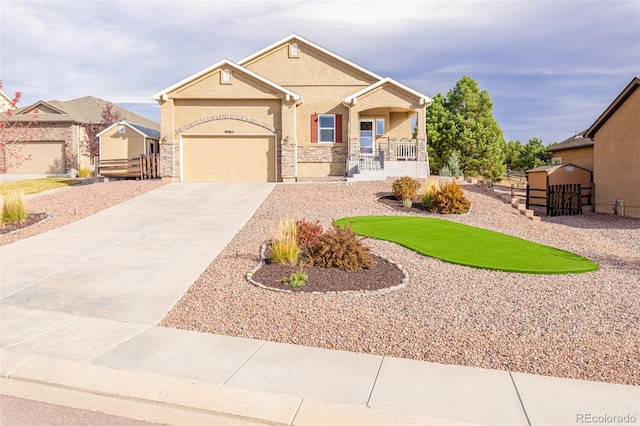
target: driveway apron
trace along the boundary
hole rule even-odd
[[[275,184],[253,183],[202,183],[198,184],[170,184],[74,223],[0,248],[0,292],[2,313],[12,310],[11,318],[16,318],[16,311],[40,310],[53,318],[43,320],[43,326],[79,321],[83,316],[150,326],[156,324],[171,308],[251,217],[273,188]]]

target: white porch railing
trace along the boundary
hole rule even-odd
[[[400,141],[402,142],[397,142],[396,149],[396,159],[401,160],[417,160],[417,146],[416,142]]]

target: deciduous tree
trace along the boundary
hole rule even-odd
[[[8,110],[0,113],[0,173],[5,173],[9,170],[19,167],[23,162],[31,159],[31,155],[23,153],[25,145],[31,138],[29,128],[36,123],[39,111],[37,109],[33,111],[33,120],[26,122],[21,122],[12,120],[13,112],[17,107],[22,95],[21,92],[15,92],[14,97],[9,100]],[[2,82],[0,79],[0,91],[3,87]]]
[[[115,109],[113,104],[107,103],[101,113],[101,122],[98,124],[84,124],[88,139],[85,147],[87,152],[91,158],[99,157],[99,139],[96,135],[122,118],[121,114]]]

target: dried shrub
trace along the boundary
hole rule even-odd
[[[14,190],[1,194],[2,202],[2,223],[9,222],[24,222],[28,217],[28,211],[26,205],[25,195],[23,190]]]
[[[404,176],[395,180],[392,185],[393,194],[398,200],[402,200],[409,199],[413,200],[418,198],[418,192],[421,186],[420,182],[416,179],[412,178],[408,176]]]
[[[297,231],[297,240],[303,251],[307,255],[309,256],[317,242],[317,239],[322,235],[324,230],[322,225],[319,220],[312,222],[311,222],[304,219],[296,221]]]
[[[335,226],[326,232],[317,239],[317,243],[312,252],[314,263],[320,266],[329,268],[334,267],[348,272],[359,271],[373,268],[373,260],[368,248],[362,244],[362,238],[353,232],[350,227],[343,227]]]
[[[433,196],[430,206],[430,210],[443,214],[461,214],[469,211],[471,204],[469,200],[464,195],[462,188],[456,182],[452,181],[443,185]]]
[[[279,222],[276,227],[271,226],[271,232],[272,240],[270,245],[271,249],[271,257],[273,262],[287,264],[297,264],[300,254],[300,247],[297,240],[297,227],[295,221],[288,219],[286,219]]]
[[[420,200],[423,206],[430,208],[431,204],[434,194],[440,190],[440,186],[439,182],[435,179],[426,179],[422,186]]]
[[[78,173],[78,176],[82,178],[92,177],[94,172],[89,168],[85,167],[80,169]]]

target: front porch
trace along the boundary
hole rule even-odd
[[[347,180],[383,180],[390,176],[397,176],[426,177],[430,175],[430,171],[425,142],[415,139],[401,138],[386,138],[386,140],[379,140],[377,145],[371,152],[361,153],[353,153],[348,160],[347,169]]]

